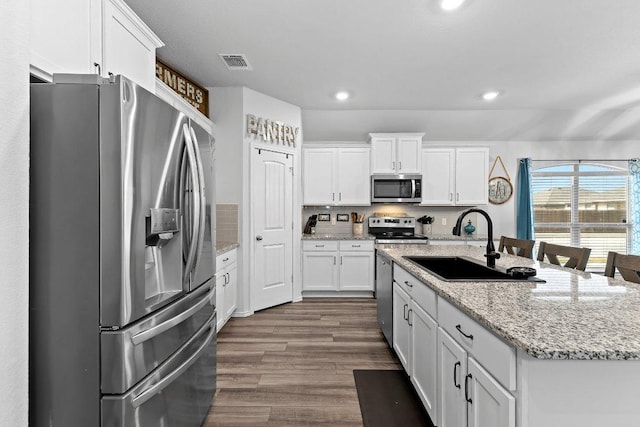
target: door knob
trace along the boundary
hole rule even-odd
[[[257,241],[261,241],[263,240],[263,236],[259,235],[257,235],[256,238]]]

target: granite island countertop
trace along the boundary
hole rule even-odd
[[[408,255],[449,256],[469,256],[484,264],[484,248],[461,245],[375,245],[389,258],[478,322],[519,349],[537,359],[612,360],[640,360],[640,285],[599,275],[577,271],[503,253],[496,263],[497,268],[507,268],[515,266],[526,266],[536,268],[538,277],[547,283],[523,282],[448,282],[440,279],[402,257]]]

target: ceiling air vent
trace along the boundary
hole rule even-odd
[[[249,64],[244,54],[219,54],[219,55],[226,65],[229,70],[252,70],[252,68]]]

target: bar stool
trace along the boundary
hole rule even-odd
[[[582,248],[553,244],[542,241],[539,245],[537,259],[539,261],[544,261],[545,254],[550,264],[561,265],[558,256],[567,257],[568,259],[564,266],[565,267],[583,271],[585,270],[590,255],[591,249],[589,248]]]
[[[614,277],[616,268],[624,280],[636,283],[640,283],[640,256],[632,255],[626,255],[610,251],[608,254],[604,275],[608,277]]]
[[[503,253],[505,249],[508,254],[510,254],[533,259],[533,248],[535,244],[535,240],[531,240],[514,238],[503,236],[501,236],[498,251]]]

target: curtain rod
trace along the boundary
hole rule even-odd
[[[557,162],[592,162],[594,161],[599,162],[597,161],[605,162],[609,161],[610,162],[618,162],[616,161],[625,162],[630,160],[633,161],[638,161],[638,159],[634,158],[632,159],[581,159],[583,160],[577,159],[531,159],[532,161]]]

